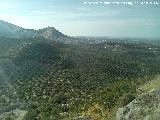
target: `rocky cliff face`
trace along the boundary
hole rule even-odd
[[[119,108],[117,114],[117,120],[160,120],[160,89],[158,88],[159,89],[154,89],[148,92],[142,94],[137,97],[138,98],[134,100],[130,103],[124,107],[123,108]]]

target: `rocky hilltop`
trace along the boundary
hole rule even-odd
[[[10,23],[6,22],[2,20],[0,20],[0,37],[6,37],[6,36],[10,38],[31,38],[40,37],[52,40],[61,39],[63,38],[64,40],[67,36],[63,34],[57,30],[53,27],[48,27],[41,29],[37,30],[31,29],[26,29]]]
[[[119,108],[117,114],[117,120],[160,120],[160,87],[158,86],[160,86],[159,82],[160,84],[159,78],[148,83],[141,88],[139,89],[142,91],[143,91],[139,96],[138,94],[137,98],[124,107],[123,108]],[[143,92],[146,90],[148,90],[150,91]],[[148,89],[153,89],[151,90]]]

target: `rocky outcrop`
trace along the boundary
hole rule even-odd
[[[73,120],[92,120],[92,118],[88,116],[80,116],[73,118]]]
[[[134,100],[124,107],[123,108],[119,108],[117,114],[117,120],[160,120],[160,89],[154,89],[150,91],[142,94],[137,97],[138,98]]]
[[[23,117],[26,115],[27,111],[26,110],[22,110],[16,109],[9,112],[6,112],[2,114],[0,114],[0,120],[23,120]]]

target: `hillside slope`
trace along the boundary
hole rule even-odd
[[[124,96],[130,94],[134,97],[134,95],[138,86],[151,78],[159,72],[158,65],[160,64],[157,60],[159,53],[160,46],[155,46],[150,44],[146,47],[158,48],[157,53],[145,49],[146,44],[130,44],[115,42],[111,43],[88,45],[74,45],[61,43],[43,39],[30,39],[16,39],[17,43],[9,44],[9,42],[3,41],[3,45],[7,52],[6,56],[1,58],[0,67],[1,65],[0,80],[5,84],[1,84],[0,92],[1,96],[0,100],[4,102],[0,103],[2,109],[6,106],[11,106],[9,110],[17,108],[28,111],[24,118],[26,120],[34,119],[37,118],[45,120],[51,119],[49,117],[54,120],[71,119],[78,119],[82,117],[93,120],[100,120],[107,119],[115,108],[122,103],[126,98],[121,99]],[[13,108],[12,105],[17,105],[17,101],[19,105]],[[147,59],[143,60],[144,56],[148,56]],[[129,103],[132,99],[125,103],[125,104]],[[14,39],[8,39],[10,41]],[[117,48],[117,44],[120,46]],[[139,54],[136,54],[137,50]]]
[[[124,107],[123,108],[119,108],[117,114],[117,118],[116,120],[147,120],[159,120],[160,118],[160,77],[158,76],[156,76],[155,79],[154,79],[143,85],[143,86],[139,88],[139,92],[140,92],[138,96],[137,96],[135,100],[134,100]]]

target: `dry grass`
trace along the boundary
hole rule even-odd
[[[143,91],[149,91],[155,89],[160,88],[160,75],[157,75],[155,78],[142,86],[139,88]]]

